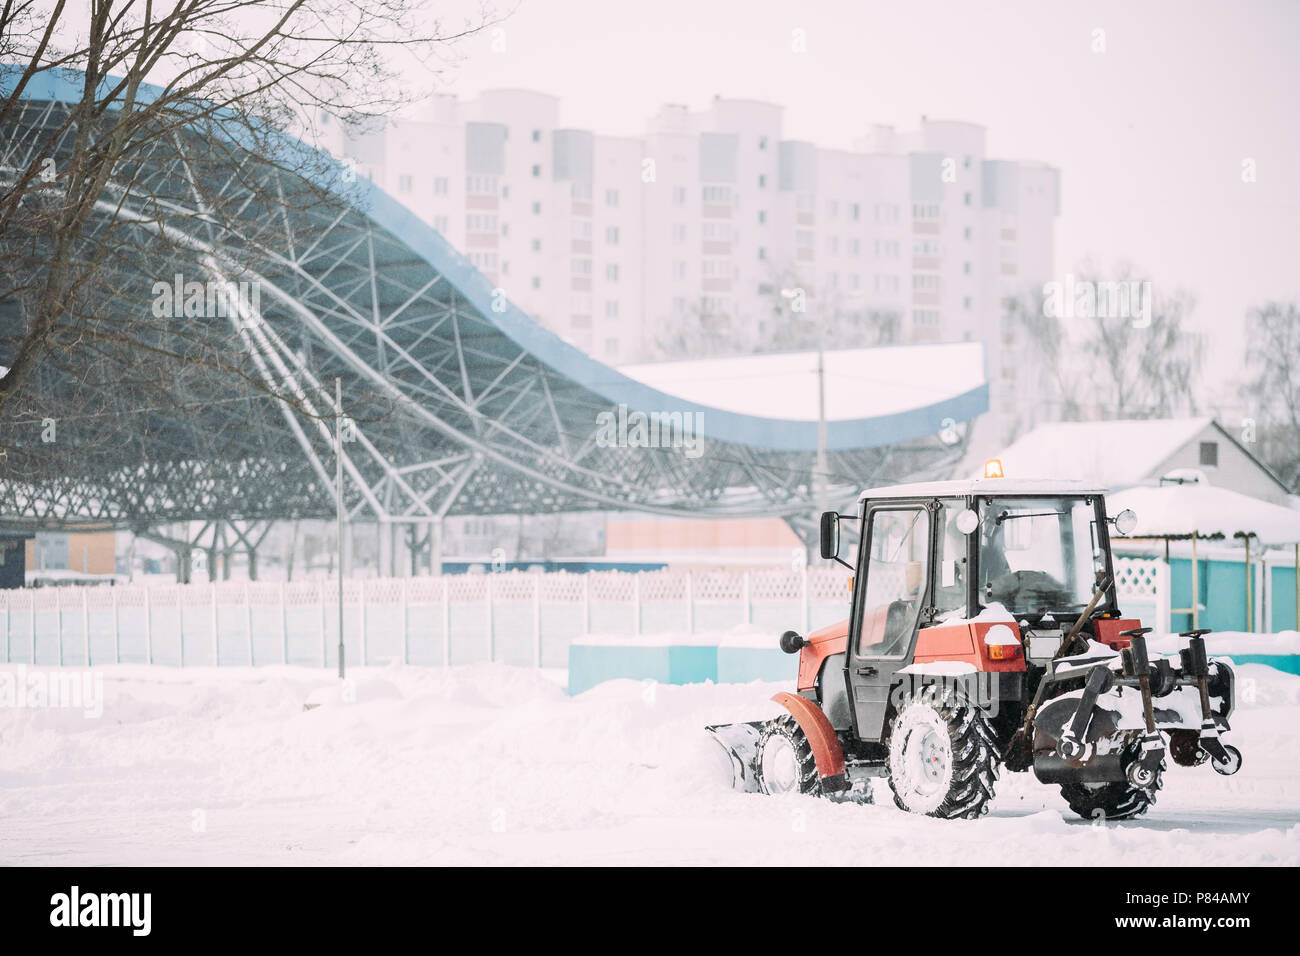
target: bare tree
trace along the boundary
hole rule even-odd
[[[307,416],[333,413],[305,400],[288,376],[270,374],[249,344],[248,303],[229,301],[236,285],[273,260],[294,213],[343,203],[356,194],[349,169],[310,147],[323,117],[354,126],[391,112],[421,94],[402,82],[401,67],[417,63],[433,77],[447,45],[495,19],[484,8],[454,26],[443,25],[417,0],[178,0],[159,6],[148,0],[12,0],[0,14],[0,479],[61,479],[89,466],[95,450],[142,463],[171,437],[147,433],[152,412],[190,414],[199,424],[176,456],[228,463],[230,470],[280,402]],[[376,395],[355,396],[355,418],[379,417],[392,409]]]
[[[428,61],[438,46],[475,27],[446,31],[436,21],[422,26],[422,9],[402,0],[181,0],[160,10],[138,0],[91,0],[89,22],[79,22],[64,0],[55,0],[52,9],[38,0],[17,0],[0,10],[1,47],[15,65],[4,67],[0,129],[18,112],[29,89],[54,76],[80,85],[76,101],[7,175],[0,198],[0,237],[39,237],[44,267],[38,276],[25,276],[0,292],[0,304],[19,298],[30,318],[0,380],[0,412],[50,348],[87,329],[85,319],[64,325],[79,295],[113,253],[116,219],[111,214],[89,249],[85,248],[90,219],[106,196],[143,185],[143,160],[186,147],[184,135],[198,133],[234,152],[240,147],[306,174],[313,172],[311,154],[293,150],[280,131],[309,124],[326,109],[347,121],[398,107],[407,98],[395,89],[388,48],[404,50]],[[167,225],[178,212],[159,209],[152,225]],[[219,218],[222,211],[208,207],[200,215]]]
[[[1039,362],[1047,371],[1048,401],[1057,407],[1059,419],[1071,420],[1090,414],[1119,419],[1168,417],[1196,412],[1204,347],[1200,335],[1188,329],[1187,319],[1194,307],[1194,298],[1185,291],[1155,297],[1150,283],[1135,278],[1139,273],[1130,267],[1120,267],[1112,277],[1103,277],[1098,270],[1085,266],[1064,295],[1058,287],[1011,298],[1004,303],[1005,320],[1025,332],[1030,352],[1023,360]]]
[[[1293,492],[1300,493],[1300,311],[1294,303],[1268,302],[1248,312],[1246,368],[1249,378],[1240,389],[1255,419],[1261,459],[1275,471]]]

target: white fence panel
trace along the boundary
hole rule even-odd
[[[812,568],[757,568],[752,570],[559,573],[511,572],[386,579],[351,579],[344,581],[344,626],[348,662],[383,665],[392,662],[443,666],[490,659],[528,666],[564,667],[570,641],[587,632],[656,633],[728,629],[747,623],[777,633],[787,628],[817,628],[848,616],[848,569],[833,566]],[[0,590],[4,661],[41,664],[155,663],[180,666],[289,664],[332,667],[337,665],[337,580],[131,585],[109,587]],[[1119,557],[1115,563],[1118,593],[1124,611],[1150,621],[1159,631],[1169,630],[1168,568],[1157,558]]]

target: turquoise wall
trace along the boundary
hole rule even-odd
[[[1203,606],[1198,626],[1223,631],[1243,631],[1247,629],[1246,599],[1245,594],[1246,569],[1243,561],[1203,560],[1198,561],[1200,602]],[[1294,580],[1294,568],[1287,566],[1273,566],[1267,570],[1271,578],[1271,600],[1267,630],[1273,632],[1296,629]],[[1176,558],[1170,561],[1172,601],[1172,607],[1191,607],[1192,561]],[[1175,632],[1191,628],[1191,614],[1173,614],[1170,621]],[[1264,577],[1258,564],[1251,567],[1252,601]],[[1260,622],[1254,622],[1258,631]]]
[[[1199,601],[1203,608],[1199,616],[1199,627],[1222,631],[1247,631],[1247,608],[1245,596],[1246,570],[1244,562],[1212,561],[1199,559]],[[1187,608],[1192,606],[1192,560],[1174,558],[1171,562],[1171,576],[1172,608]],[[1174,632],[1188,630],[1192,626],[1190,614],[1172,614],[1171,623]],[[1252,566],[1252,597],[1259,582],[1258,569]]]
[[[1297,630],[1295,591],[1295,569],[1291,567],[1272,567],[1271,572],[1272,601],[1271,614],[1271,630],[1275,632],[1285,630]]]

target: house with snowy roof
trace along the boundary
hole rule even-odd
[[[1281,506],[1290,505],[1288,488],[1250,449],[1248,443],[1209,417],[1195,418],[1042,423],[998,454],[1008,477],[1075,478],[1113,490],[1155,483],[1166,477],[1194,478]]]

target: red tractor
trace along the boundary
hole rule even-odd
[[[1070,808],[1085,818],[1123,819],[1141,814],[1155,801],[1167,755],[1186,767],[1206,763],[1221,774],[1234,774],[1241,766],[1240,751],[1221,742],[1233,707],[1234,673],[1227,661],[1207,658],[1203,629],[1184,633],[1185,644],[1176,656],[1149,655],[1141,622],[1122,613],[1116,597],[1110,543],[1112,525],[1121,536],[1134,528],[1132,511],[1108,518],[1103,492],[1072,482],[994,478],[901,485],[866,491],[856,515],[822,514],[820,554],[850,567],[851,606],[848,619],[803,636],[789,630],[779,639],[782,650],[798,656],[797,692],[774,696],[787,713],[775,719],[707,728],[728,752],[735,787],[768,793],[798,792],[869,801],[871,777],[886,776],[899,808],[943,818],[975,818],[986,812],[1001,766],[1058,786]],[[840,527],[851,522],[857,538],[856,555],[841,556]]]

